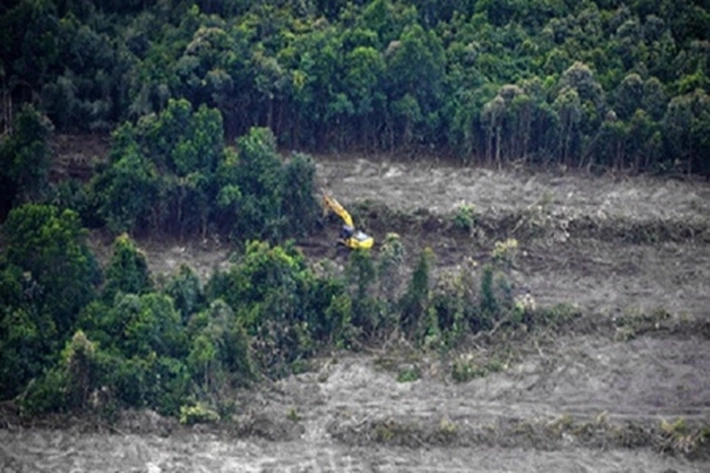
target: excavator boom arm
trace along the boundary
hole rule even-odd
[[[325,205],[342,218],[345,224],[350,227],[354,227],[352,217],[338,201],[328,195],[324,194],[323,198],[324,198]]]

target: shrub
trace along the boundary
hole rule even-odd
[[[281,201],[282,213],[285,218],[285,232],[291,238],[307,235],[313,230],[320,216],[320,206],[315,197],[314,180],[315,182],[316,167],[314,161],[310,156],[300,153],[294,153],[284,168],[284,183]]]
[[[66,400],[68,407],[80,409],[86,406],[91,393],[97,386],[97,375],[96,346],[86,336],[83,331],[79,330],[75,334],[62,352],[62,360],[66,375],[67,385]]]
[[[412,275],[409,286],[402,300],[402,308],[400,322],[400,326],[404,333],[410,336],[414,336],[416,331],[427,330],[422,325],[428,312],[428,305],[430,301],[430,273],[434,255],[430,248],[425,248],[420,255],[419,259]]]
[[[421,373],[419,369],[416,365],[407,365],[402,368],[398,373],[397,378],[397,382],[401,383],[405,383],[417,381],[421,377]]]
[[[192,314],[196,313],[203,309],[206,303],[204,291],[199,277],[191,267],[185,264],[181,264],[178,274],[174,275],[167,283],[165,289],[165,293],[173,299],[176,309],[180,312],[183,323],[187,322]]]
[[[454,212],[452,221],[455,228],[461,231],[468,232],[472,231],[475,224],[475,216],[476,210],[475,205],[463,203],[457,206]]]
[[[517,240],[513,238],[509,238],[504,241],[498,241],[495,243],[494,248],[491,253],[491,257],[494,262],[510,266],[514,265],[519,244]]]
[[[348,278],[350,283],[352,304],[352,323],[366,334],[372,334],[378,328],[379,322],[379,310],[376,299],[372,296],[373,292],[373,286],[376,282],[376,270],[370,250],[358,250],[350,252],[350,257],[347,269]]]
[[[476,378],[488,376],[488,374],[502,371],[503,367],[497,360],[492,359],[488,360],[483,364],[476,363],[472,357],[463,355],[458,357],[452,364],[452,378],[457,382],[464,383]]]
[[[65,395],[68,383],[65,371],[58,367],[53,367],[39,377],[32,380],[27,386],[18,399],[22,414],[33,415],[44,413],[60,411],[65,408]]]
[[[220,416],[216,411],[211,409],[204,404],[199,402],[192,405],[184,405],[180,407],[179,422],[184,425],[192,425],[200,423],[215,423],[220,420]]]
[[[485,326],[490,326],[493,320],[497,319],[500,311],[500,305],[494,289],[494,269],[490,264],[483,265],[480,286],[480,293],[479,306],[483,324]]]
[[[118,292],[140,295],[152,291],[153,286],[145,254],[137,248],[134,241],[125,233],[118,236],[114,241],[112,258],[106,270],[106,281],[103,292],[103,299],[111,304]]]

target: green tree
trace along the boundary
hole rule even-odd
[[[427,32],[421,26],[414,24],[403,31],[399,40],[390,44],[386,53],[387,77],[386,91],[390,102],[392,116],[390,126],[393,132],[402,137],[405,145],[423,141],[435,142],[441,119],[439,112],[444,91],[445,65],[445,55],[441,39],[432,31]]]
[[[38,312],[50,314],[57,328],[59,338],[64,337],[72,328],[81,309],[94,298],[96,285],[100,277],[99,269],[94,258],[85,243],[86,232],[82,227],[78,216],[72,209],[60,211],[51,205],[27,204],[12,210],[3,228],[6,239],[5,255],[9,264],[19,267],[27,274],[26,278],[36,282],[38,289],[33,297],[32,304]]]
[[[315,196],[316,191],[315,187],[316,169],[315,163],[311,157],[302,153],[294,153],[283,168],[283,191],[281,197],[281,205],[283,217],[285,221],[283,232],[291,238],[304,236],[312,232],[321,214],[320,206]]]
[[[706,92],[697,88],[693,93],[675,97],[670,102],[663,122],[665,135],[672,158],[684,164],[688,173],[697,172],[705,174],[710,174],[710,128],[710,98]]]
[[[115,238],[112,258],[105,272],[106,281],[103,290],[103,298],[108,303],[112,303],[118,292],[141,295],[152,291],[153,285],[150,275],[145,254],[136,247],[135,242],[125,233]]]
[[[485,125],[486,133],[486,163],[495,163],[499,168],[502,164],[501,155],[502,151],[503,131],[504,122],[506,107],[506,103],[502,96],[498,94],[491,100],[484,105],[481,115],[481,119]]]
[[[365,337],[372,335],[379,328],[380,318],[379,309],[373,296],[373,286],[376,282],[376,270],[370,250],[359,250],[350,252],[347,273],[351,289],[352,309],[352,324],[362,330]]]
[[[237,204],[237,221],[233,223],[235,231],[242,239],[258,238],[277,239],[282,235],[283,217],[281,208],[283,192],[283,168],[276,151],[276,142],[273,134],[270,130],[263,128],[253,128],[247,135],[237,140],[237,146],[239,154],[233,185],[238,188],[241,196]]]
[[[144,119],[139,124],[139,140],[146,153],[161,172],[163,197],[166,209],[160,226],[166,230],[173,230],[181,235],[198,232],[204,237],[207,231],[210,205],[214,198],[214,175],[224,149],[222,117],[218,110],[209,108],[202,104],[195,113],[187,100],[174,100],[170,99],[166,109],[158,116]]]
[[[50,155],[49,140],[53,128],[50,122],[30,105],[25,105],[15,119],[13,132],[0,138],[0,187],[2,191],[0,198],[0,222],[4,220],[12,207],[23,202],[36,201],[46,194],[50,164]]]
[[[353,112],[356,123],[354,131],[365,148],[373,148],[375,144],[376,131],[382,119],[377,115],[383,111],[385,99],[382,89],[382,83],[385,67],[385,63],[381,53],[371,46],[357,46],[351,51],[347,53],[344,63],[346,70],[344,77],[345,92],[353,106]]]
[[[232,267],[219,284],[213,283],[212,297],[222,299],[235,311],[239,322],[254,339],[254,355],[261,368],[271,372],[281,372],[292,362],[309,353],[312,348],[312,341],[308,327],[309,313],[308,283],[309,275],[303,255],[291,245],[272,247],[269,243],[254,241],[247,243],[245,252]]]
[[[109,168],[97,175],[92,183],[92,191],[98,202],[98,213],[106,222],[109,228],[115,232],[133,231],[138,225],[156,230],[155,217],[156,205],[158,204],[159,188],[158,175],[154,165],[141,153],[134,129],[130,124],[124,124],[114,132]]]
[[[38,311],[33,302],[39,291],[39,285],[18,267],[13,265],[0,269],[0,354],[0,399],[9,399],[20,393],[30,379],[40,374],[45,367],[49,366],[53,349],[57,340],[55,323],[48,314]]]
[[[380,247],[377,269],[380,290],[378,295],[387,303],[387,312],[394,312],[396,303],[396,295],[402,280],[403,266],[405,255],[405,248],[399,235],[394,233],[388,233],[384,241]]]
[[[628,75],[623,79],[616,92],[616,100],[615,111],[618,117],[622,120],[627,121],[633,116],[637,109],[642,108],[644,95],[644,83],[641,77],[636,72]]]
[[[206,303],[204,291],[199,277],[191,267],[185,264],[181,264],[178,273],[171,277],[165,287],[165,293],[173,299],[176,307],[181,314],[183,323],[186,323],[192,315],[200,311]]]
[[[428,314],[428,309],[430,301],[430,295],[431,283],[430,278],[434,255],[430,248],[425,248],[420,255],[414,270],[407,290],[403,297],[400,324],[401,329],[407,336],[414,337],[424,335],[422,332],[427,330],[424,326],[425,319]]]
[[[659,79],[655,77],[651,77],[644,82],[643,101],[643,109],[650,114],[652,120],[656,122],[661,121],[665,113],[668,102],[668,97],[663,85]]]
[[[253,380],[256,373],[252,358],[250,340],[244,329],[240,324],[231,308],[220,299],[216,299],[206,310],[199,314],[198,318],[201,326],[192,338],[191,348],[188,357],[188,364],[193,376],[207,392],[216,391],[223,385],[244,385]]]
[[[184,355],[187,347],[185,334],[180,315],[175,309],[172,299],[168,296],[156,293],[148,293],[141,296],[133,294],[126,294],[119,297],[114,306],[115,313],[114,317],[121,320],[123,327],[120,340],[120,346],[125,356],[134,355],[146,357],[153,353],[159,356],[179,357]]]
[[[77,330],[62,352],[61,362],[66,373],[67,384],[66,405],[71,409],[81,410],[87,406],[92,391],[98,387],[98,369],[96,357],[96,345],[86,337],[83,331]]]
[[[559,138],[558,153],[561,165],[569,165],[574,154],[579,137],[579,131],[578,129],[582,114],[580,99],[576,89],[570,88],[564,88],[556,98],[552,106],[559,118],[560,128],[558,134]]]

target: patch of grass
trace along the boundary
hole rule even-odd
[[[292,407],[289,411],[287,415],[287,418],[291,421],[295,423],[297,423],[301,421],[302,420],[302,416],[301,415],[298,411],[296,407]]]
[[[530,323],[534,326],[553,326],[558,327],[567,324],[573,320],[579,318],[582,314],[581,309],[574,304],[566,303],[558,303],[551,307],[545,308],[538,308],[531,312],[530,318]]]
[[[397,377],[397,382],[404,383],[418,381],[421,377],[421,373],[419,368],[415,365],[406,365],[399,370]]]
[[[476,378],[484,377],[491,373],[499,372],[503,370],[503,364],[499,361],[495,359],[491,359],[481,364],[466,356],[461,356],[453,362],[451,371],[452,377],[455,382],[464,383]]]
[[[659,330],[662,326],[662,324],[671,318],[671,314],[664,308],[657,308],[649,312],[637,309],[625,311],[622,315],[614,319],[614,324],[616,328],[615,339],[625,341],[631,340],[644,333]]]

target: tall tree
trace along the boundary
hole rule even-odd
[[[53,128],[50,122],[31,106],[24,106],[15,119],[13,132],[0,138],[0,186],[2,190],[0,197],[0,223],[4,220],[11,208],[15,205],[23,202],[36,201],[46,194],[49,171],[51,167],[49,141]]]
[[[39,313],[50,314],[57,328],[57,333],[60,338],[66,335],[72,328],[81,309],[94,297],[96,287],[100,277],[98,266],[85,241],[86,231],[82,228],[79,217],[74,211],[68,209],[61,211],[51,205],[27,204],[12,210],[3,228],[7,244],[5,253],[8,263],[17,266],[26,272],[27,278],[38,285],[33,297],[33,305]]]

